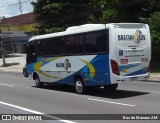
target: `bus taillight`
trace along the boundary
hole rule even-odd
[[[121,75],[120,74],[117,62],[113,60],[111,60],[111,62],[112,72],[117,75]]]

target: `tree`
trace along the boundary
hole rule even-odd
[[[154,12],[149,19],[149,23],[151,32],[152,40],[152,49],[153,53],[151,54],[154,54],[153,57],[154,58],[158,60],[159,60],[160,56],[159,53],[160,55],[160,11],[156,12]]]
[[[37,2],[32,2],[32,4],[34,7],[34,13],[36,16],[36,18],[37,20],[42,22],[42,24],[38,26],[34,27],[36,28],[35,33],[36,31],[39,35],[40,34],[55,32],[61,31],[66,29],[67,27],[80,25],[88,23],[103,23],[114,22],[116,17],[117,12],[115,8],[114,9],[115,4],[117,4],[119,0],[109,1],[111,0],[101,0],[97,2],[97,0],[77,0],[79,1],[71,0],[53,0],[55,1],[49,0],[37,0]]]
[[[115,1],[107,0],[99,0],[97,3],[97,0],[90,0],[89,6],[88,8],[88,12],[87,10],[88,14],[89,20],[91,23],[113,23],[117,21],[117,10],[115,6],[119,3],[119,0],[113,0]]]
[[[32,4],[34,7],[34,13],[36,16],[36,18],[37,20],[42,22],[42,25],[40,25],[36,27],[39,31],[40,34],[54,32],[65,30],[67,27],[77,25],[83,24],[87,22],[87,9],[88,1],[90,0],[81,0],[77,1],[73,0],[53,0],[55,1],[49,0],[37,0],[37,2],[32,2]]]
[[[139,23],[140,22],[144,23],[148,23],[148,19],[152,13],[153,14],[155,11],[159,11],[160,9],[160,1],[158,0],[131,0],[133,1],[125,0],[119,0],[115,7],[117,8],[117,18],[119,21],[117,22],[132,22],[136,23],[135,22]]]

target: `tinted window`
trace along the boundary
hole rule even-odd
[[[42,40],[38,40],[37,43],[37,47],[38,55],[41,56],[49,56],[51,54],[50,49],[50,44],[49,39],[40,39]]]
[[[96,33],[90,33],[86,35],[86,52],[89,53],[93,53],[97,51],[96,48]]]
[[[39,56],[43,56],[44,54],[44,50],[43,47],[44,49],[44,44],[45,44],[43,40],[38,40],[37,43],[37,53]]]
[[[59,37],[57,38],[53,38],[50,40],[51,44],[50,46],[51,50],[51,54],[54,55],[61,55],[65,54],[65,38],[63,37]]]
[[[99,31],[86,34],[86,45],[85,49],[86,47],[86,52],[89,53],[108,52],[109,47],[108,49],[109,42],[108,31],[108,30],[106,31]]]
[[[97,49],[96,47],[97,52],[106,52],[108,48],[108,41],[109,43],[108,38],[108,33],[106,32],[99,32],[101,33],[97,33],[97,39],[96,43],[97,45]]]
[[[66,53],[69,54],[75,54],[84,53],[84,36],[82,35],[73,35],[75,36],[70,36],[66,38]]]
[[[79,35],[79,42],[78,46],[79,50],[80,53],[84,53],[84,35]]]

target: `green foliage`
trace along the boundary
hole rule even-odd
[[[37,20],[43,22],[42,24],[35,28],[41,31],[37,32],[41,34],[44,33],[48,33],[60,31],[64,30],[68,27],[70,26],[79,25],[83,24],[87,22],[87,17],[88,17],[87,13],[87,9],[88,1],[78,0],[80,1],[68,0],[53,0],[55,1],[49,0],[39,0],[36,2],[32,2],[32,4],[34,7],[34,11]]]
[[[37,2],[31,2],[34,7],[34,11],[37,20],[43,22],[40,26],[36,27],[37,30],[38,28],[38,34],[48,33],[53,32],[65,30],[67,27],[72,26],[79,25],[87,23],[106,23],[125,22],[139,22],[148,23],[148,19],[152,13],[160,9],[160,1],[158,0],[131,0],[133,1],[125,0],[98,0],[100,1],[94,0],[77,0],[79,1],[73,0],[53,0],[55,1],[49,0],[37,0]]]
[[[120,0],[115,0],[111,2],[110,0],[101,0],[97,2],[97,0],[77,0],[79,1],[71,0],[53,0],[55,1],[49,0],[37,0],[37,2],[32,2],[32,4],[34,7],[34,14],[36,15],[36,19],[41,22],[43,22],[38,26],[36,26],[34,31],[32,31],[36,34],[40,34],[49,33],[60,31],[61,31],[65,30],[67,27],[79,25],[89,23],[107,23],[112,22],[116,20],[117,12],[115,8],[114,7],[119,1]]]
[[[153,13],[149,19],[149,23],[151,31],[152,39],[153,52],[157,51],[155,52],[160,53],[160,11]]]
[[[151,67],[151,73],[160,73],[160,68],[159,70],[160,66],[160,62],[156,61],[157,62],[153,61],[152,60]]]

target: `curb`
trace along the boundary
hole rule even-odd
[[[155,74],[150,74],[150,78],[147,80],[145,81],[154,82],[160,82],[160,74],[158,72],[155,76]]]
[[[148,82],[155,82],[160,83],[160,79],[149,79],[144,81]]]
[[[6,63],[5,66],[3,65],[0,66],[1,67],[6,67],[15,65],[19,65],[21,63],[17,62],[12,62],[14,63]]]
[[[155,79],[157,80],[153,79],[148,79],[150,80],[145,80],[143,81],[150,82],[155,82],[160,83],[160,78],[159,80]]]

